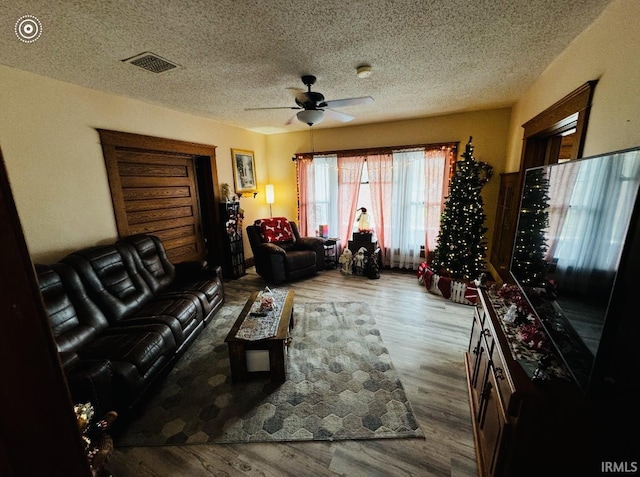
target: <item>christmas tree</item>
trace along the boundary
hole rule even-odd
[[[544,259],[547,249],[545,230],[549,223],[548,216],[549,198],[548,194],[549,182],[543,169],[528,170],[526,180],[523,190],[518,226],[514,247],[513,273],[523,285],[538,286],[544,286],[547,266]]]
[[[486,217],[483,208],[483,200],[481,196],[481,189],[491,177],[493,172],[492,166],[483,162],[476,161],[473,156],[472,138],[470,137],[461,160],[456,162],[454,173],[450,185],[449,192],[441,218],[441,226],[437,241],[436,247],[432,255],[431,268],[435,273],[457,279],[472,280],[478,278],[485,267],[486,245],[485,233],[488,229],[483,225]]]

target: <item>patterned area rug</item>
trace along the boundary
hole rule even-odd
[[[116,440],[116,447],[184,444],[365,439],[423,437],[401,383],[368,306],[362,303],[295,303],[293,338],[287,357],[287,379],[282,385],[274,385],[265,377],[242,383],[231,383],[227,346],[223,341],[241,310],[240,306],[224,306],[171,372],[157,394],[148,403],[137,420],[132,421]]]

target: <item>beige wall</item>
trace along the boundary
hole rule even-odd
[[[29,249],[34,261],[50,262],[77,248],[114,240],[117,234],[102,151],[96,128],[108,129],[207,144],[216,146],[219,181],[233,184],[230,148],[253,149],[256,157],[256,170],[259,186],[262,190],[267,177],[266,136],[198,117],[126,98],[81,87],[10,68],[0,65],[0,145],[6,162],[13,193]],[[241,203],[250,221],[269,212],[262,194],[262,200],[243,198]]]
[[[522,147],[523,124],[589,80],[600,79],[595,90],[584,150],[584,157],[616,150],[640,146],[640,53],[640,30],[636,24],[640,16],[640,0],[614,0],[594,23],[578,36],[564,52],[551,64],[513,108],[509,136],[507,171],[518,171]]]
[[[487,220],[489,245],[491,241],[499,186],[499,173],[504,171],[506,158],[506,139],[509,125],[510,109],[498,109],[376,124],[313,130],[314,151],[321,151],[404,145],[456,141],[460,142],[459,154],[463,152],[469,136],[473,136],[474,152],[476,159],[491,164],[494,168],[494,176],[483,190]],[[296,217],[296,188],[295,165],[290,158],[296,153],[311,151],[311,133],[307,131],[272,135],[267,138],[267,146],[269,158],[269,176],[276,189],[276,202],[273,208],[274,214],[290,217]]]
[[[10,68],[0,65],[0,102],[3,106],[0,115],[0,141],[22,225],[34,261],[51,262],[77,248],[112,241],[117,234],[102,152],[96,128],[108,129],[215,145],[216,149],[219,181],[233,184],[230,148],[254,150],[260,194],[255,198],[242,198],[241,205],[245,211],[245,225],[269,214],[264,195],[264,184],[275,183],[277,200],[273,207],[274,214],[295,217],[297,210],[295,164],[290,160],[294,153],[311,151],[309,131],[267,136],[227,126],[217,122],[118,96],[81,87]],[[509,109],[501,109],[372,125],[314,130],[315,151],[437,142],[458,141],[463,144],[473,134],[476,158],[493,164],[497,173],[504,170]],[[486,186],[484,193],[491,229],[498,187],[497,177]],[[247,256],[253,255],[245,242]]]

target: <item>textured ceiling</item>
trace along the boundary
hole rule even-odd
[[[339,109],[356,118],[350,125],[511,106],[562,50],[601,13],[611,0],[389,0],[264,1],[229,0],[149,1],[11,0],[0,5],[0,63],[72,83],[106,91],[206,117],[244,128],[267,133],[307,129],[300,121],[285,125],[295,110],[244,111],[252,107],[295,106],[293,88],[305,88],[300,79],[301,74],[315,74],[318,79],[312,90],[321,92],[327,100],[371,95],[375,100],[373,104]],[[148,50],[182,66],[170,72],[155,74],[120,61]],[[13,27],[22,15],[34,15],[41,21],[42,33],[38,40],[28,44],[18,40]],[[356,78],[356,66],[369,62],[373,71],[369,79]],[[343,123],[327,119],[315,127],[337,127]]]

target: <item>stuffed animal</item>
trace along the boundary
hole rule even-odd
[[[347,247],[343,252],[339,259],[339,263],[341,264],[341,273],[348,275],[352,274],[352,266],[353,254]]]
[[[358,251],[353,258],[353,265],[356,275],[363,275],[367,259],[366,254],[367,250],[365,247],[361,247]]]

